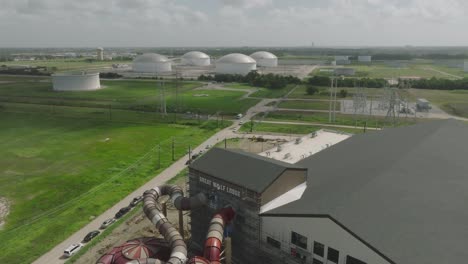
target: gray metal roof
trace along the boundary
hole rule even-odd
[[[293,214],[316,215],[328,215],[349,229],[360,238],[367,242],[393,261],[400,264],[413,264],[466,263],[468,255],[468,125],[460,121],[445,120],[425,123],[409,127],[390,129],[355,136],[296,164],[309,168],[308,187],[302,199],[266,213],[270,215],[288,215]]]
[[[283,173],[287,169],[300,169],[298,166],[267,158],[257,155],[248,153],[238,150],[214,148],[209,151],[194,161],[189,167],[207,174],[226,181],[246,188],[256,192],[261,193]]]

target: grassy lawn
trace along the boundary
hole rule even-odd
[[[321,126],[296,125],[288,124],[282,124],[260,123],[255,123],[253,128],[253,132],[266,132],[286,134],[306,134],[322,129],[326,129],[343,132],[356,134],[359,133],[363,133],[363,129],[343,128],[333,128]],[[246,123],[241,127],[240,131],[245,132],[250,132],[250,124]]]
[[[413,62],[403,62],[401,67],[393,67],[388,65],[384,63],[375,63],[375,62],[370,65],[348,65],[344,68],[354,68],[356,71],[356,75],[352,77],[386,78],[411,77],[429,78],[433,77],[442,78],[446,78],[453,79],[453,77],[443,73],[431,70],[428,68],[437,68],[439,71],[446,72],[448,68],[442,66],[438,67],[432,64],[423,63]],[[310,74],[314,75],[325,76],[330,76],[331,72],[326,69],[332,69],[332,67],[324,67],[322,72],[319,68]]]
[[[289,85],[281,89],[272,89],[260,88],[260,90],[252,94],[251,97],[268,98],[279,98],[284,96],[290,91],[294,88],[294,85]]]
[[[279,104],[279,108],[295,109],[316,110],[328,110],[329,108],[329,101],[301,101],[297,100],[299,101],[283,101],[283,102]],[[338,102],[337,106],[337,110],[339,111],[341,106]]]
[[[172,163],[171,151],[172,139],[175,138],[175,158],[183,156],[189,145],[196,146],[215,132],[216,125],[198,126],[159,124],[134,124],[75,118],[48,117],[41,114],[0,113],[0,193],[12,202],[11,210],[4,230],[0,231],[0,246],[2,250],[0,257],[0,263],[30,263],[52,247],[89,222],[92,216],[98,215],[132,191],[146,182]],[[158,144],[161,146],[161,156],[159,160]]]
[[[223,85],[225,86],[224,87],[228,88],[241,89],[259,89],[258,87],[254,87],[244,83],[227,83]]]
[[[292,112],[288,112],[276,111],[278,112],[273,112],[268,115],[267,120],[276,121],[293,121],[317,123],[329,124],[329,117],[328,113],[310,113]],[[359,116],[355,117],[352,115],[336,114],[336,121],[334,124],[338,125],[355,126],[363,127],[366,126],[366,121],[368,127],[374,127],[379,128],[388,125],[384,117],[377,117]],[[414,119],[407,118],[409,119],[400,118],[399,125],[407,125],[415,123]]]
[[[109,108],[109,104],[114,109],[124,109],[154,112],[159,110],[162,90],[159,81],[137,80],[126,80],[102,81],[101,84],[106,88],[95,91],[78,91],[56,92],[52,90],[52,85],[49,77],[39,78],[13,78],[0,77],[0,100],[6,102],[14,102],[40,104],[48,104],[74,106]],[[244,112],[250,107],[256,104],[259,100],[249,99],[242,99],[244,92],[207,90],[197,90],[193,89],[201,86],[200,82],[181,82],[177,92],[175,82],[166,82],[164,86],[166,102],[168,112],[174,112],[177,108],[177,112],[198,112],[210,114],[221,112],[228,114],[232,114]]]
[[[298,99],[321,99],[328,100],[330,97],[329,91],[330,87],[316,87],[320,89],[316,94],[312,95],[307,94],[306,90],[306,86],[300,86],[290,94],[288,98],[293,99],[297,98]],[[381,97],[384,93],[384,88],[363,88],[364,92],[368,98],[377,98]],[[347,90],[347,95],[345,99],[353,99],[354,94],[356,93],[357,89],[353,87],[339,87],[338,90],[338,96],[337,94],[338,99],[342,99],[339,94],[340,90]],[[406,90],[400,90],[400,93],[405,97],[414,100],[414,96]]]
[[[444,90],[433,90],[415,89],[411,89],[410,92],[412,94],[417,98],[424,98],[428,100],[432,103],[438,106],[445,111],[450,114],[462,117],[468,118],[468,90],[454,90],[450,91]]]
[[[107,67],[111,67],[114,63],[130,64],[132,61],[97,61],[89,62],[84,59],[53,59],[49,60],[24,61],[0,62],[0,65],[19,65],[40,66],[44,66],[49,68],[56,67],[58,71],[64,71],[85,69]]]

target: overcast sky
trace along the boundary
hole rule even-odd
[[[309,46],[313,42],[318,46],[396,46],[403,45],[448,46],[468,46],[468,0],[462,0],[0,0],[0,47],[60,47],[129,46],[150,47],[173,46]]]

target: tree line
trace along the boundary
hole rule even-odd
[[[252,71],[245,76],[236,74],[217,74],[213,76],[209,75],[203,75],[199,76],[198,80],[203,81],[208,81],[225,82],[227,83],[232,82],[247,83],[252,86],[261,87],[269,89],[281,89],[291,84],[299,84],[302,82],[299,78],[289,75],[290,76],[285,76],[274,74],[269,73],[264,75],[260,74],[256,71]]]

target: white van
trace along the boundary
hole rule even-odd
[[[238,114],[236,117],[238,119],[240,119],[244,116],[242,114]]]
[[[80,250],[83,246],[83,244],[79,243],[78,244],[74,244],[70,245],[67,249],[64,250],[64,256],[66,257],[70,257]]]

